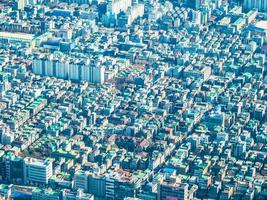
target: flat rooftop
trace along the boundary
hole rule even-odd
[[[267,20],[263,20],[258,22],[255,24],[255,27],[262,29],[267,30]]]
[[[35,36],[34,34],[19,33],[7,32],[0,32],[0,38],[3,38],[16,40],[29,41],[29,42],[33,40]]]

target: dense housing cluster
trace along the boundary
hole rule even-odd
[[[267,36],[267,14],[264,0],[238,2],[218,0],[107,0],[1,0],[0,8],[0,199],[67,200],[123,200],[138,199],[142,200],[243,199],[267,199],[267,78],[266,74]]]

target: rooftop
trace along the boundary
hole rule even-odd
[[[267,30],[267,20],[263,20],[258,22],[255,24],[255,27],[262,29]]]
[[[33,40],[34,39],[34,35],[33,34],[19,33],[4,32],[0,32],[0,38],[11,39],[18,40],[27,41],[29,42]]]

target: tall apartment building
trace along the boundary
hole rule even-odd
[[[34,74],[36,74],[44,76],[53,76],[64,79],[68,77],[69,67],[69,63],[68,61],[63,59],[64,58],[56,58],[55,56],[51,55],[47,57],[38,58],[33,60],[33,67],[32,69]]]
[[[11,144],[13,142],[14,138],[14,134],[11,130],[10,132],[10,127],[5,124],[1,123],[3,124],[0,124],[0,143],[5,145],[6,144]]]
[[[106,14],[104,15],[102,19],[102,23],[106,26],[111,26],[120,25],[118,26],[130,25],[135,19],[144,15],[144,4],[140,4],[137,0],[131,1],[133,0],[109,0],[107,6]]]
[[[89,175],[88,184],[89,190],[88,192],[96,197],[100,199],[104,199],[105,198],[106,186],[106,181],[104,176],[99,176],[95,174],[91,173]]]
[[[52,161],[48,159],[44,160],[36,159],[28,157],[27,156],[24,160],[24,182],[25,184],[36,185],[43,185],[48,184],[48,180],[53,174],[53,172]]]
[[[103,84],[105,80],[105,68],[99,64],[91,63],[90,60],[86,59],[68,59],[63,57],[59,57],[52,55],[49,56],[37,57],[33,59],[32,70],[34,74],[37,74],[43,76],[47,76],[60,78],[65,79],[69,79],[73,81],[84,81],[82,80],[88,81],[92,83],[98,83]]]
[[[14,7],[12,7],[16,10],[24,10],[25,5],[27,5],[27,1],[25,0],[15,0],[14,3]]]
[[[187,6],[188,6],[195,9],[198,9],[207,1],[203,0],[187,0],[186,2]]]
[[[251,10],[255,8],[259,10],[261,12],[267,12],[267,0],[244,0],[244,9],[247,10]]]
[[[132,8],[127,9],[127,11],[121,15],[118,16],[118,26],[131,25],[135,19],[139,18],[137,17],[142,17],[144,14],[144,4],[138,4],[131,7]]]
[[[107,12],[111,13],[116,14],[120,13],[121,11],[125,11],[131,6],[132,2],[131,0],[108,0],[107,8]]]
[[[106,177],[106,196],[107,200],[114,200],[115,196],[115,179],[112,177]]]
[[[88,190],[88,181],[89,173],[87,171],[83,171],[81,170],[77,172],[76,172],[74,176],[74,189],[83,189],[86,193]]]

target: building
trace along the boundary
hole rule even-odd
[[[233,145],[233,156],[239,158],[243,156],[246,151],[246,143],[242,141],[236,141]]]
[[[11,130],[10,132],[10,127],[5,124],[1,123],[3,124],[0,124],[0,140],[1,144],[11,144],[13,142],[14,138],[14,134]]]
[[[9,199],[11,198],[12,190],[13,185],[0,184],[0,199]]]
[[[101,199],[105,198],[106,188],[106,180],[104,176],[98,176],[94,174],[90,173],[89,176],[88,183],[89,191],[88,191],[89,193],[94,195],[96,197]]]
[[[197,25],[200,25],[201,23],[201,12],[197,11],[193,11],[192,14],[192,22]]]
[[[142,17],[144,14],[144,4],[137,4],[126,10],[128,11],[124,12],[123,12],[118,15],[118,23],[117,21],[118,26],[122,27],[126,25],[131,25],[135,19],[139,18],[137,17]]]
[[[117,171],[113,171],[109,174],[106,175],[106,199],[109,200],[122,200],[126,197],[132,197],[132,198],[136,197],[139,192],[141,188],[141,185],[143,180],[138,177],[130,172],[126,171],[127,170],[118,169]]]
[[[14,184],[23,184],[23,159],[15,155],[15,154],[11,152],[1,153],[0,158],[1,162],[0,163],[1,167],[0,168],[0,181],[8,182]]]
[[[67,190],[63,190],[62,193],[63,197],[62,200],[94,200],[94,195],[82,192],[84,191],[80,189],[79,189],[75,192]]]
[[[13,155],[9,157],[10,158],[6,160],[6,170],[9,170],[5,172],[8,176],[10,182],[16,184],[22,184],[23,182],[23,159],[13,154]]]
[[[63,199],[61,197],[62,195],[60,191],[55,191],[51,189],[43,189],[35,188],[32,192],[32,200],[59,200]]]
[[[139,17],[142,17],[144,14],[144,4],[141,4],[137,2],[139,1],[125,0],[109,0],[107,6],[106,14],[102,17],[102,23],[106,26],[115,26],[117,25],[121,27],[127,25],[131,25],[133,21]]]
[[[115,190],[114,192],[115,188],[115,179],[112,177],[106,177],[106,195],[105,195],[107,199],[108,200],[113,200],[115,195]]]
[[[111,13],[116,14],[120,13],[121,11],[125,11],[131,6],[132,2],[131,0],[109,0],[107,6],[107,13]]]
[[[13,9],[14,8],[16,10],[24,10],[24,7],[27,5],[28,1],[29,0],[15,0],[14,3]]]
[[[83,189],[84,191],[88,191],[89,189],[88,185],[89,181],[88,182],[89,173],[86,171],[85,171],[79,170],[81,171],[77,171],[74,176],[74,189],[78,190],[79,189]]]
[[[203,5],[204,5],[206,0],[187,0],[186,2],[187,6],[194,9],[198,9]]]
[[[159,198],[157,199],[164,200],[180,200],[178,199],[188,200],[189,198],[189,185],[186,183],[181,183],[179,179],[176,177],[166,177],[164,181],[163,182],[159,184],[158,191]]]
[[[31,47],[33,48],[35,45],[35,36],[33,34],[23,33],[12,33],[1,31],[0,34],[0,41],[6,43],[16,43],[18,42],[24,44],[28,44],[30,48]]]
[[[203,122],[207,127],[210,131],[213,131],[217,129],[215,128],[221,128],[219,129],[224,130],[225,126],[225,114],[219,109],[217,109],[217,110],[211,113],[207,116],[204,118],[204,122]]]
[[[27,156],[24,160],[24,182],[25,184],[36,185],[44,185],[48,184],[48,180],[53,174],[52,161],[48,159],[44,160],[36,159],[28,157]]]
[[[247,10],[251,10],[255,8],[259,10],[261,12],[267,12],[267,0],[244,0],[244,9]]]
[[[79,59],[75,58],[69,59],[65,58],[62,54],[53,54],[48,56],[44,55],[40,55],[40,56],[33,59],[32,69],[33,73],[38,75],[45,76],[55,77],[64,79],[68,79],[74,81],[88,81],[92,83],[96,83],[103,84],[105,80],[105,69],[100,63],[96,62],[92,62],[88,59]]]
[[[57,76],[55,77],[66,79],[68,76],[69,67],[69,63],[65,60],[63,58],[61,59],[59,58],[58,60],[55,56],[51,55],[47,57],[43,57],[39,59],[34,59],[33,61],[33,65],[32,67],[33,73],[43,76]]]
[[[250,37],[258,38],[256,37],[262,38],[266,43],[267,39],[267,20],[261,20],[263,21],[259,21],[255,24],[249,26],[248,28],[251,34],[250,33]]]

